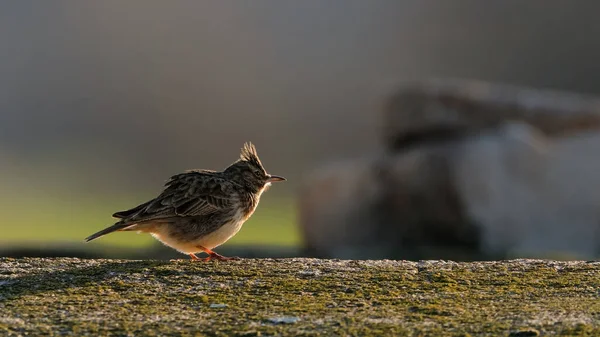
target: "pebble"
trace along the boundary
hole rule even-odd
[[[295,316],[281,316],[277,317],[273,317],[268,319],[269,322],[276,324],[292,324],[297,322],[300,321],[300,318]]]
[[[218,303],[212,303],[211,305],[210,303],[210,308],[226,308],[227,306],[226,304]]]

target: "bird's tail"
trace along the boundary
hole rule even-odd
[[[96,233],[91,235],[85,239],[85,242],[88,242],[97,238],[113,232],[116,231],[124,230],[126,228],[131,226],[131,224],[126,224],[120,221],[115,224]]]

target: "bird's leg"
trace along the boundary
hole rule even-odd
[[[205,262],[210,260],[210,256],[206,258],[202,258],[202,259],[198,257],[193,253],[191,253],[187,255],[191,256],[190,257],[192,261],[203,261]]]
[[[205,261],[209,261],[213,259],[221,261],[236,260],[241,259],[238,257],[226,257],[219,254],[211,250],[201,246],[196,247],[200,249],[208,254],[209,254],[209,256],[201,260]]]

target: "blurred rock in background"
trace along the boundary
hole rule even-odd
[[[345,258],[401,258],[484,259],[520,256],[588,258],[598,256],[600,245],[600,138],[600,101],[591,97],[559,92],[464,80],[433,80],[406,85],[391,97],[383,114],[385,129],[385,152],[372,158],[337,162],[316,171],[305,180],[299,200],[301,226],[307,251],[317,256]]]

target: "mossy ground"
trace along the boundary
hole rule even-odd
[[[18,259],[0,258],[0,335],[107,335],[116,336],[165,335],[174,336],[341,335],[345,336],[400,335],[418,336],[433,335],[464,336],[600,335],[600,262],[562,262],[531,260],[463,263],[436,261],[411,262],[401,261],[348,261],[305,259],[253,259],[227,262],[153,261],[59,259]]]

